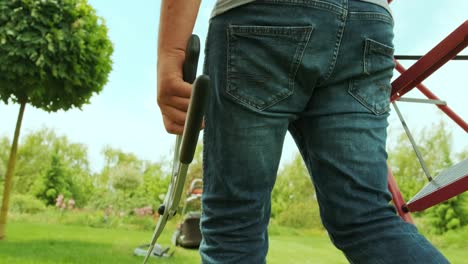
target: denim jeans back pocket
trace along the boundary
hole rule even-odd
[[[248,26],[230,25],[228,29],[228,49],[227,82],[226,93],[243,105],[256,110],[264,110],[283,100],[293,94],[296,73],[302,60],[303,54],[313,30],[312,26]]]
[[[349,93],[364,106],[375,114],[378,115],[388,112],[390,108],[391,78],[393,74],[393,70],[395,65],[393,60],[394,48],[371,39],[366,39],[364,43],[364,51],[362,65],[362,75],[350,82]]]

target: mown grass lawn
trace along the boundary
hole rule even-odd
[[[135,247],[150,240],[151,232],[93,228],[67,225],[55,225],[35,223],[10,222],[7,231],[7,239],[0,242],[0,263],[13,264],[17,263],[46,264],[58,263],[62,264],[75,263],[141,263],[142,258],[133,256],[132,253]],[[289,263],[343,264],[348,263],[341,253],[332,246],[327,236],[321,232],[312,232],[308,231],[304,234],[300,231],[291,231],[286,229],[277,228],[271,232],[268,262],[272,264]],[[152,259],[150,263],[164,263],[179,264],[201,263],[197,251],[178,248],[172,258],[162,259]],[[454,247],[448,247],[441,249],[454,264],[464,264],[466,252],[458,245]],[[173,223],[164,233],[160,240],[162,245],[169,245],[172,232],[174,228]]]
[[[33,264],[72,263],[141,263],[143,258],[131,256],[135,247],[150,240],[151,232],[104,229],[65,225],[55,225],[35,223],[19,223],[15,222],[8,225],[6,241],[0,241],[0,263],[29,263]],[[318,233],[305,237],[299,236],[294,232],[279,228],[272,232],[270,239],[270,251],[267,263],[347,263],[345,259],[340,252],[333,248],[326,236]],[[163,259],[152,259],[150,263],[162,263],[181,264],[200,263],[200,258],[196,250],[186,250],[178,247],[175,253],[171,258]],[[171,233],[175,226],[168,226],[160,240],[161,244],[169,246]]]
[[[0,241],[0,263],[17,263],[46,264],[59,263],[63,264],[72,263],[84,263],[88,264],[97,263],[139,263],[143,260],[132,255],[134,248],[139,245],[143,244],[150,240],[151,232],[133,231],[125,230],[105,229],[85,227],[65,225],[54,225],[35,223],[9,223],[7,230],[7,239],[4,241]],[[183,250],[178,250],[171,259],[159,259],[150,263],[198,263],[199,258],[196,251]],[[170,235],[166,232],[160,241],[164,244],[168,244]]]

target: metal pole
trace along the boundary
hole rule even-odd
[[[392,102],[393,106],[403,126],[408,137],[415,152],[423,170],[425,174],[429,181],[432,181],[433,179],[430,174],[420,152],[412,135],[400,111],[395,102]]]
[[[402,102],[422,103],[430,104],[441,105],[447,105],[446,101],[440,100],[425,99],[415,98],[402,98],[404,97],[397,99],[397,101]]]

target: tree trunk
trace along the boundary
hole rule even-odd
[[[12,179],[13,177],[16,161],[17,150],[18,146],[18,142],[21,126],[26,104],[26,102],[22,102],[20,105],[20,108],[16,125],[13,141],[10,153],[8,165],[6,174],[5,178],[2,205],[0,213],[0,240],[3,240],[5,238],[5,234],[7,217],[9,206],[10,195],[13,183]]]

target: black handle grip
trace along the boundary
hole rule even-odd
[[[207,75],[201,75],[195,80],[192,91],[191,98],[187,114],[187,118],[185,124],[181,145],[180,154],[180,162],[185,164],[189,164],[192,162],[197,144],[203,118],[208,98],[209,88],[209,84],[210,80]]]
[[[196,35],[192,35],[188,42],[186,52],[186,56],[183,67],[183,75],[184,81],[190,83],[194,82],[192,90],[191,98],[188,109],[179,155],[179,161],[185,164],[189,164],[192,162],[197,144],[202,122],[209,91],[209,76],[203,75],[195,80],[200,52],[200,38]]]
[[[200,51],[200,40],[198,36],[193,34],[189,40],[187,44],[185,59],[183,66],[183,79],[184,81],[192,84],[194,81],[196,77],[198,62]]]

